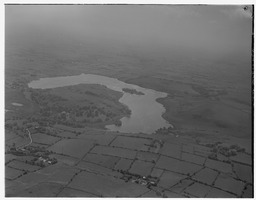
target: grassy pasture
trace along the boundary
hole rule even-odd
[[[63,139],[55,144],[49,148],[47,149],[49,150],[59,154],[62,154],[70,156],[77,158],[81,158],[82,157],[93,147],[93,143],[90,141],[83,140],[77,139]]]
[[[81,190],[73,189],[74,188],[65,187],[58,195],[58,197],[67,197],[65,198],[70,197],[95,197],[97,196],[90,194],[92,193],[85,192]]]
[[[22,175],[24,173],[20,170],[15,169],[7,167],[5,169],[5,178],[10,179],[11,180],[16,178]]]
[[[50,145],[58,141],[59,139],[60,141],[60,138],[49,135],[38,133],[32,135],[33,142],[39,143],[43,144]]]
[[[93,154],[89,153],[90,154],[87,154],[83,160],[89,162],[90,162],[101,165],[108,168],[113,168],[117,162],[118,162],[120,158],[111,156],[105,156],[97,154]]]
[[[174,185],[179,181],[185,178],[186,178],[186,176],[171,172],[167,171],[164,171],[164,172],[161,177],[159,182],[158,185],[164,188],[170,188]]]
[[[185,162],[171,158],[163,156],[162,155],[156,164],[156,167],[162,169],[164,169],[180,173],[185,174],[191,174],[201,169],[202,167],[199,166],[191,163]]]
[[[147,176],[151,174],[151,171],[154,166],[154,164],[150,162],[146,162],[138,160],[136,160],[132,165],[130,170],[128,171],[135,174],[139,174],[143,176]]]
[[[243,189],[245,184],[241,181],[236,180],[231,177],[228,177],[228,176],[224,174],[220,174],[217,179],[215,183],[215,185],[216,187],[221,189],[224,190],[231,192],[238,195],[241,195]]]
[[[126,148],[134,150],[139,150],[144,149],[145,144],[146,145],[149,145],[151,141],[152,140],[148,139],[132,137],[118,136],[111,144],[111,146],[122,147],[122,148]]]
[[[109,133],[103,134],[95,134],[91,133],[93,134],[82,134],[78,136],[77,137],[77,138],[91,141],[100,145],[106,145],[110,144],[110,143],[115,137],[115,135],[107,134]],[[94,131],[92,132],[97,133],[99,132],[94,130]]]
[[[25,190],[18,194],[19,197],[56,197],[56,196],[62,188],[62,185],[60,184],[48,182],[49,183],[45,182],[44,183],[40,183]]]
[[[128,170],[130,167],[133,161],[133,160],[121,158],[115,166],[115,170]]]
[[[115,156],[123,158],[132,159],[134,159],[136,155],[136,151],[114,147],[104,146],[97,146],[93,148],[91,152],[93,153],[105,155]]]
[[[205,183],[209,185],[213,184],[213,183],[216,178],[218,174],[219,173],[215,171],[207,168],[205,168],[203,169],[194,175],[192,178],[201,182]]]
[[[70,183],[70,187],[81,190],[90,192],[98,196],[107,197],[127,197],[138,196],[144,193],[149,190],[148,189],[137,184],[129,183],[125,183],[124,181],[106,176],[96,175],[92,173],[85,172],[81,172],[80,176],[75,177],[75,179]]]
[[[15,161],[10,162],[8,165],[8,166],[16,169],[28,171],[30,172],[35,171],[41,168],[38,166],[26,164],[26,163],[14,160]]]
[[[193,184],[187,188],[186,189],[184,192],[186,192],[196,197],[205,197],[208,193],[210,191],[211,187],[198,183],[195,183]]]

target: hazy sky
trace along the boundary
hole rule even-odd
[[[6,42],[25,42],[34,41],[47,43],[52,41],[61,39],[66,40],[74,40],[84,42],[89,41],[105,41],[122,44],[139,45],[149,45],[176,49],[177,48],[197,52],[207,52],[214,55],[239,55],[246,58],[250,55],[251,47],[252,22],[251,13],[251,8],[245,11],[241,5],[237,6],[201,6],[149,5],[128,5],[124,6],[118,5],[87,5],[83,6],[75,5],[68,6],[30,5],[7,5],[5,11]]]

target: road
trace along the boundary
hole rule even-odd
[[[16,148],[16,150],[21,149],[23,149],[25,147],[30,145],[30,143],[31,145],[33,141],[31,135],[31,134],[29,130],[30,129],[26,129],[26,130],[28,133],[30,140],[30,142],[29,143]]]

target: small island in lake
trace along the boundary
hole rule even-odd
[[[132,94],[141,95],[146,95],[144,93],[136,90],[136,89],[125,88],[121,89],[125,92]]]

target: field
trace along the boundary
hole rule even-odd
[[[182,160],[187,160],[185,161],[191,162],[196,164],[200,164],[200,165],[204,164],[205,160],[206,159],[200,156],[195,155],[187,153],[182,153]]]
[[[209,192],[211,188],[208,186],[203,185],[199,183],[195,183],[193,184],[184,191],[184,193],[187,193],[195,197],[205,197]]]
[[[86,140],[90,140],[94,142],[96,144],[104,145],[108,145],[111,141],[112,142],[115,137],[115,135],[111,135],[110,133],[102,134],[98,133],[98,132],[99,131],[95,131],[93,132],[97,132],[97,134],[94,134],[89,132],[88,134],[87,130],[85,134],[82,134],[77,137],[77,138]]]
[[[149,162],[147,162],[139,160],[135,160],[132,165],[129,171],[132,173],[137,174],[139,174],[143,176],[149,176],[151,173],[152,169],[154,165],[153,163]]]
[[[176,159],[163,156],[162,155],[158,161],[156,166],[161,169],[163,169],[176,172],[183,174],[188,174],[190,175],[196,172],[202,168],[198,165],[196,165],[191,163],[187,163]]]
[[[145,146],[150,144],[151,141],[149,139],[139,138],[125,137],[121,136],[123,137],[117,137],[111,144],[111,146],[117,147],[126,148],[130,149],[135,150],[145,149]]]
[[[214,148],[216,148],[213,144],[205,143],[200,144],[199,140],[188,139],[187,137],[161,134],[151,135],[134,134],[130,136],[126,135],[104,133],[92,135],[93,131],[98,132],[93,128],[87,131],[78,135],[74,136],[74,139],[69,139],[63,138],[46,149],[50,152],[49,159],[55,158],[58,162],[52,165],[48,165],[41,167],[26,164],[23,162],[28,162],[33,159],[36,155],[28,156],[16,156],[9,153],[6,169],[6,180],[11,181],[7,190],[7,196],[31,196],[36,197],[46,191],[48,187],[52,187],[47,194],[47,196],[54,197],[70,196],[89,197],[95,196],[100,197],[146,197],[147,195],[159,197],[238,197],[250,195],[252,191],[250,187],[252,183],[249,173],[253,169],[246,163],[234,163],[231,159],[235,156],[228,157],[229,162],[225,162],[220,160],[215,160],[207,154],[197,155],[197,152],[208,152],[212,153]],[[25,190],[21,184],[16,191],[13,187],[17,184],[15,180],[22,183],[26,186]],[[120,146],[126,139],[133,145],[127,146]],[[156,149],[154,144],[159,144],[159,151],[151,151]],[[238,153],[241,157],[246,156],[245,152]],[[144,144],[150,145],[145,149]],[[138,138],[137,142],[131,143],[136,140]],[[107,142],[103,142],[105,138]],[[26,169],[26,173],[22,172]]]
[[[207,168],[204,169],[195,174],[192,178],[200,182],[205,183],[209,185],[212,185],[214,182],[218,174],[218,172]]]
[[[72,157],[81,158],[93,147],[93,143],[89,141],[76,139],[64,139],[50,147],[48,150],[55,152],[55,153],[67,155]]]
[[[242,181],[236,180],[233,178],[229,177],[225,175],[220,175],[217,179],[215,183],[215,185],[216,187],[226,191],[232,192],[238,195],[241,195],[244,188],[244,185]]]
[[[160,187],[169,189],[170,188],[182,180],[186,178],[188,178],[184,175],[178,174],[174,172],[167,171],[163,171],[165,172],[163,173],[158,184]]]
[[[115,170],[124,170],[124,171],[128,170],[133,162],[133,160],[121,158],[117,164],[115,166]]]
[[[59,190],[61,190],[61,186],[60,184],[52,183],[42,183],[27,189],[20,193],[20,196],[23,197],[33,197],[38,195],[42,197],[50,197],[54,196],[58,194]]]
[[[33,134],[33,141],[36,143],[48,145],[51,145],[55,143],[59,140],[59,138],[48,135],[37,133],[35,134]]]
[[[12,180],[22,175],[24,173],[22,171],[7,167],[6,167],[5,171],[5,175],[6,179],[11,180]]]
[[[83,160],[87,162],[91,162],[96,164],[101,165],[107,168],[113,168],[115,165],[119,160],[119,158],[117,157],[110,156],[106,156],[95,154],[87,154],[84,158]]]
[[[26,164],[27,163],[16,161],[15,160],[11,162],[6,166],[16,169],[23,170],[25,171],[26,170],[31,172],[36,171],[39,169],[40,169],[40,167]]]
[[[208,159],[205,164],[205,166],[206,166],[213,169],[220,171],[224,173],[232,173],[232,168],[231,164],[217,161],[211,160]]]
[[[78,189],[96,194],[97,196],[108,197],[112,197],[114,196],[119,197],[123,197],[138,196],[142,193],[144,193],[149,190],[148,189],[141,186],[130,183],[126,183],[117,179],[109,177],[99,175],[91,174],[93,173],[82,172],[82,173],[78,175],[70,185],[70,187],[77,189]]]
[[[62,193],[59,193],[58,197],[88,197],[86,198],[91,197],[97,197],[91,194],[92,193],[85,192],[81,190],[74,189],[72,188],[67,187],[65,188],[60,192]]]
[[[105,155],[116,156],[121,158],[134,159],[136,155],[136,151],[130,150],[129,149],[117,148],[105,146],[97,146],[91,151],[94,153],[102,154]]]

